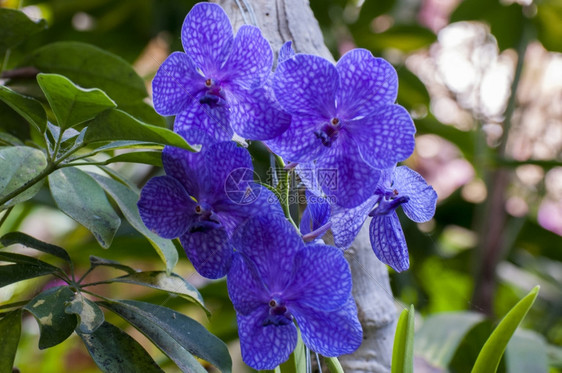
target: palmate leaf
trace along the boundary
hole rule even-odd
[[[169,293],[177,295],[192,302],[196,303],[206,311],[209,316],[210,313],[206,308],[202,297],[198,290],[180,276],[174,273],[169,275],[165,272],[161,271],[149,271],[145,272],[137,272],[110,280],[112,282],[118,282],[139,285],[165,291]]]
[[[31,300],[23,309],[32,314],[36,319],[39,325],[41,332],[39,342],[39,349],[45,349],[56,345],[67,339],[73,332],[77,324],[77,317],[73,314],[69,314],[65,312],[67,302],[71,302],[74,297],[74,293],[68,286],[59,286],[47,290],[41,293]]]
[[[47,166],[47,160],[45,154],[40,150],[34,148],[23,146],[8,147],[0,148],[0,187],[0,200],[7,198],[9,194],[13,192],[43,172]],[[36,195],[40,190],[43,181],[40,181],[26,190],[0,205],[0,210],[27,200]]]
[[[2,331],[0,334],[0,372],[12,372],[13,364],[19,341],[21,332],[21,309],[16,310],[11,312],[4,316],[0,321],[0,330]]]
[[[164,307],[143,302],[126,300],[117,302],[101,302],[102,305],[121,316],[149,338],[181,368],[185,371],[201,371],[192,366],[193,361],[188,354],[193,354],[213,364],[223,372],[231,372],[232,362],[226,346],[222,341],[210,333],[200,324],[188,317],[171,309]]]
[[[47,117],[45,111],[39,101],[27,96],[22,95],[4,86],[0,85],[0,99],[32,125],[39,133],[43,133],[46,127],[47,121]]]
[[[71,301],[66,305],[65,312],[68,314],[75,314],[78,318],[79,322],[78,323],[77,330],[82,333],[93,333],[105,321],[103,313],[97,304],[84,297],[81,293],[76,293]]]
[[[102,188],[86,173],[76,168],[62,168],[49,175],[49,184],[52,195],[58,207],[66,214],[90,230],[102,247],[107,248],[110,246],[114,236],[121,222],[120,218],[115,212],[109,202]]]
[[[11,48],[16,46],[32,35],[45,29],[47,25],[46,21],[42,19],[38,22],[34,22],[26,15],[23,12],[12,9],[4,8],[0,8],[0,23],[2,26],[0,29],[0,54],[4,54],[7,48]]]
[[[133,227],[148,239],[166,265],[167,272],[171,272],[178,260],[178,256],[177,251],[172,241],[160,237],[146,227],[142,221],[137,206],[137,202],[139,198],[139,193],[129,188],[123,184],[110,178],[89,172],[90,177],[94,179],[111,197],[117,203],[125,218]]]
[[[107,96],[102,90],[95,88],[85,89],[76,85],[66,77],[56,74],[37,74],[37,80],[47,99],[57,119],[58,125],[63,130],[91,119],[101,112],[113,108],[117,106],[114,101]]]
[[[133,273],[137,272],[135,269],[112,260],[102,258],[94,256],[90,256],[89,258],[92,269],[98,266],[105,266],[114,268],[125,271],[126,272],[130,274]]]
[[[163,372],[142,346],[126,333],[108,322],[105,322],[92,333],[83,333],[77,330],[77,334],[81,337],[91,356],[101,371],[108,373],[125,372],[142,372],[144,373]]]
[[[68,254],[64,249],[58,246],[43,242],[22,232],[11,232],[6,234],[0,238],[0,243],[4,246],[9,246],[13,244],[20,244],[37,250],[46,253],[50,254],[64,260],[69,263],[71,262],[70,256]]]
[[[192,151],[198,151],[198,149],[189,144],[179,135],[168,129],[143,123],[122,110],[113,109],[102,113],[92,120],[86,123],[88,127],[84,139],[84,144],[90,144],[98,142],[117,141],[144,141],[144,142],[175,146]]]

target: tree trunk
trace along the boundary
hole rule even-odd
[[[339,357],[345,372],[390,372],[393,340],[397,316],[390,287],[387,268],[375,257],[370,244],[367,221],[352,246],[345,254],[351,268],[353,279],[353,293],[358,309],[358,315],[364,331],[363,343],[355,353]],[[245,23],[257,25],[271,45],[276,55],[284,42],[292,40],[295,52],[315,54],[334,62],[333,57],[324,43],[321,31],[307,0],[251,0],[251,9],[246,8],[244,0],[213,0],[224,8],[230,18],[235,30]]]

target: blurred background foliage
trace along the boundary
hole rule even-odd
[[[325,41],[336,59],[353,47],[363,47],[388,60],[397,68],[400,82],[398,102],[410,110],[417,127],[417,148],[407,164],[421,173],[440,195],[435,218],[424,225],[402,220],[410,252],[411,269],[404,273],[391,273],[391,282],[397,306],[413,304],[421,317],[416,338],[416,372],[438,372],[447,367],[452,371],[464,371],[462,362],[474,356],[496,321],[536,284],[542,285],[540,295],[524,322],[520,337],[511,345],[500,369],[516,372],[562,372],[562,54],[562,0],[311,0],[311,6],[324,33]],[[165,0],[2,0],[1,7],[20,8],[33,20],[45,19],[48,27],[8,52],[0,50],[4,74],[26,65],[30,52],[54,41],[83,41],[107,50],[131,63],[150,91],[150,81],[159,65],[171,51],[182,50],[179,34],[183,19],[195,1]],[[89,254],[116,260],[138,269],[163,270],[164,266],[147,240],[124,221],[108,251],[101,248],[89,231],[58,211],[48,191],[43,189],[35,198],[17,206],[0,229],[0,235],[16,229],[68,249],[80,272],[87,270]],[[197,275],[179,248],[180,260],[174,271],[198,287],[213,315],[208,319],[200,309],[175,298],[134,287],[107,285],[98,291],[114,298],[132,298],[160,303],[182,311],[205,324],[210,331],[229,344],[233,361],[239,359],[235,314],[228,297],[224,280],[210,282]],[[31,315],[26,315],[15,365],[23,372],[98,372],[77,336],[53,348],[40,351],[37,347],[38,329]],[[31,297],[49,283],[43,277],[0,288],[0,304]],[[116,164],[139,187],[161,170],[147,165]],[[176,367],[138,332],[127,329],[167,372]],[[270,159],[259,145],[249,146],[263,179]],[[152,124],[163,120],[148,112],[143,119]],[[110,268],[101,273],[100,279],[112,275]],[[25,88],[27,80],[20,77],[17,84]],[[109,320],[122,327],[124,322],[116,318]],[[2,115],[15,115],[3,106]],[[524,360],[536,365],[524,366]]]

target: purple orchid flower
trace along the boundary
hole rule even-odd
[[[268,189],[253,182],[253,168],[248,151],[232,142],[209,143],[214,142],[201,132],[190,131],[189,135],[183,134],[189,142],[206,144],[204,152],[196,153],[173,147],[165,146],[162,157],[166,176],[154,177],[142,189],[138,206],[141,218],[147,227],[163,237],[171,239],[179,237],[187,256],[200,274],[209,278],[220,278],[226,274],[230,266],[233,249],[230,242],[230,238],[235,228],[251,216],[263,213],[283,215],[280,203],[271,203],[277,199]]]
[[[270,78],[273,60],[273,54],[270,46],[257,27],[246,25],[241,26],[235,37],[229,20],[223,9],[217,4],[205,3],[197,3],[186,16],[182,29],[181,37],[185,53],[175,51],[166,59],[157,72],[152,84],[155,110],[162,115],[176,115],[174,130],[178,132],[195,128],[203,131],[220,141],[231,140],[234,131],[242,137],[257,140],[272,138],[282,133],[290,123],[290,116],[282,111],[275,100],[271,85],[267,83]]]
[[[427,184],[421,175],[405,166],[401,166],[394,169],[388,169],[383,171],[380,185],[376,189],[374,194],[366,201],[357,207],[349,209],[333,205],[331,220],[334,237],[334,242],[337,247],[346,248],[350,246],[368,216],[372,217],[370,224],[370,239],[374,252],[379,260],[400,272],[409,268],[409,260],[406,242],[396,210],[400,205],[408,218],[419,223],[430,220],[434,216],[437,198],[435,190]]]
[[[320,180],[321,186],[326,195],[335,197],[339,206],[354,207],[365,201],[372,193],[378,182],[379,174],[375,169],[384,169],[406,159],[413,152],[415,127],[411,118],[404,108],[394,103],[397,96],[397,75],[393,67],[383,59],[374,57],[366,49],[355,49],[345,54],[335,66],[327,60],[318,56],[302,54],[292,54],[289,46],[285,45],[282,49],[278,66],[273,79],[273,88],[277,99],[283,109],[292,115],[292,122],[288,129],[278,137],[267,142],[268,147],[284,158],[293,162],[309,162],[315,160],[319,169],[335,170],[336,180]]]
[[[303,235],[303,240],[306,242],[316,242],[323,243],[320,238],[331,228],[331,222],[329,222],[331,209],[328,200],[311,192],[307,189],[305,192],[307,202],[307,206],[302,215],[299,226],[300,233]]]
[[[297,344],[297,331],[294,321],[298,323],[304,344],[317,353],[331,357],[353,352],[362,343],[362,329],[357,317],[357,310],[351,294],[351,275],[349,267],[340,250],[330,246],[318,244],[305,245],[295,229],[281,216],[262,215],[248,220],[233,236],[235,251],[231,269],[227,277],[228,290],[237,314],[242,357],[246,364],[255,369],[272,369],[287,359]]]

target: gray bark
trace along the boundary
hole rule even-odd
[[[363,327],[364,337],[362,345],[355,353],[339,357],[345,372],[390,372],[393,340],[397,316],[390,287],[387,268],[375,257],[370,244],[367,221],[352,246],[345,254],[351,268],[353,279],[353,293],[358,309],[359,319]],[[214,0],[224,8],[233,23],[235,30],[245,23],[256,24],[270,43],[276,55],[285,41],[292,40],[295,52],[315,54],[334,62],[333,57],[324,43],[321,31],[307,0],[251,0],[252,11],[244,7],[244,0]],[[237,2],[245,9],[240,9]]]

